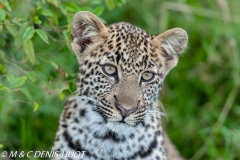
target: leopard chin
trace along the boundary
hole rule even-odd
[[[135,128],[133,127],[135,126],[130,125],[126,123],[116,122],[109,122],[105,125],[107,125],[108,129],[114,132],[118,133],[122,133],[127,132]]]

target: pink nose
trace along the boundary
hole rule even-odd
[[[136,111],[138,107],[133,108],[129,109],[127,109],[120,105],[116,104],[116,107],[119,109],[122,116],[125,117],[129,116],[130,114],[135,112]]]
[[[128,109],[124,108],[121,104],[118,103],[118,99],[117,99],[116,95],[114,95],[115,101],[116,99],[115,105],[116,107],[120,112],[122,116],[123,118],[124,116],[124,118],[128,116],[132,113],[134,113],[138,108],[140,100],[139,102],[138,100],[137,106],[130,109]]]

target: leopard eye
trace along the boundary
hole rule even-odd
[[[104,65],[102,66],[102,70],[106,75],[111,76],[116,76],[117,72],[117,68],[114,66],[107,64],[108,65]]]
[[[141,79],[143,82],[149,82],[153,80],[155,76],[156,75],[152,72],[147,71],[143,73]]]

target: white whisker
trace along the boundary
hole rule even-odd
[[[146,111],[146,115],[154,115],[158,114],[162,116],[167,116],[167,113],[165,112],[163,112],[155,110],[150,110],[150,109]]]
[[[146,115],[153,115],[158,114],[162,116],[167,116],[167,113],[158,111],[150,110],[149,109],[146,113]]]
[[[162,108],[163,112],[165,112],[166,113],[163,105],[160,100],[157,100],[158,104],[161,110]]]

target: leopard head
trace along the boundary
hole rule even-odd
[[[178,62],[179,56],[187,45],[188,39],[186,32],[182,29],[176,28],[167,31],[156,36],[152,36],[139,28],[127,23],[118,23],[110,25],[106,27],[95,15],[89,12],[84,11],[76,14],[73,19],[71,27],[71,46],[78,60],[79,68],[77,83],[77,89],[81,95],[92,97],[98,101],[98,111],[107,123],[129,126],[133,127],[144,121],[147,113],[152,110],[157,110],[154,104],[157,100],[165,77],[168,73]]]

